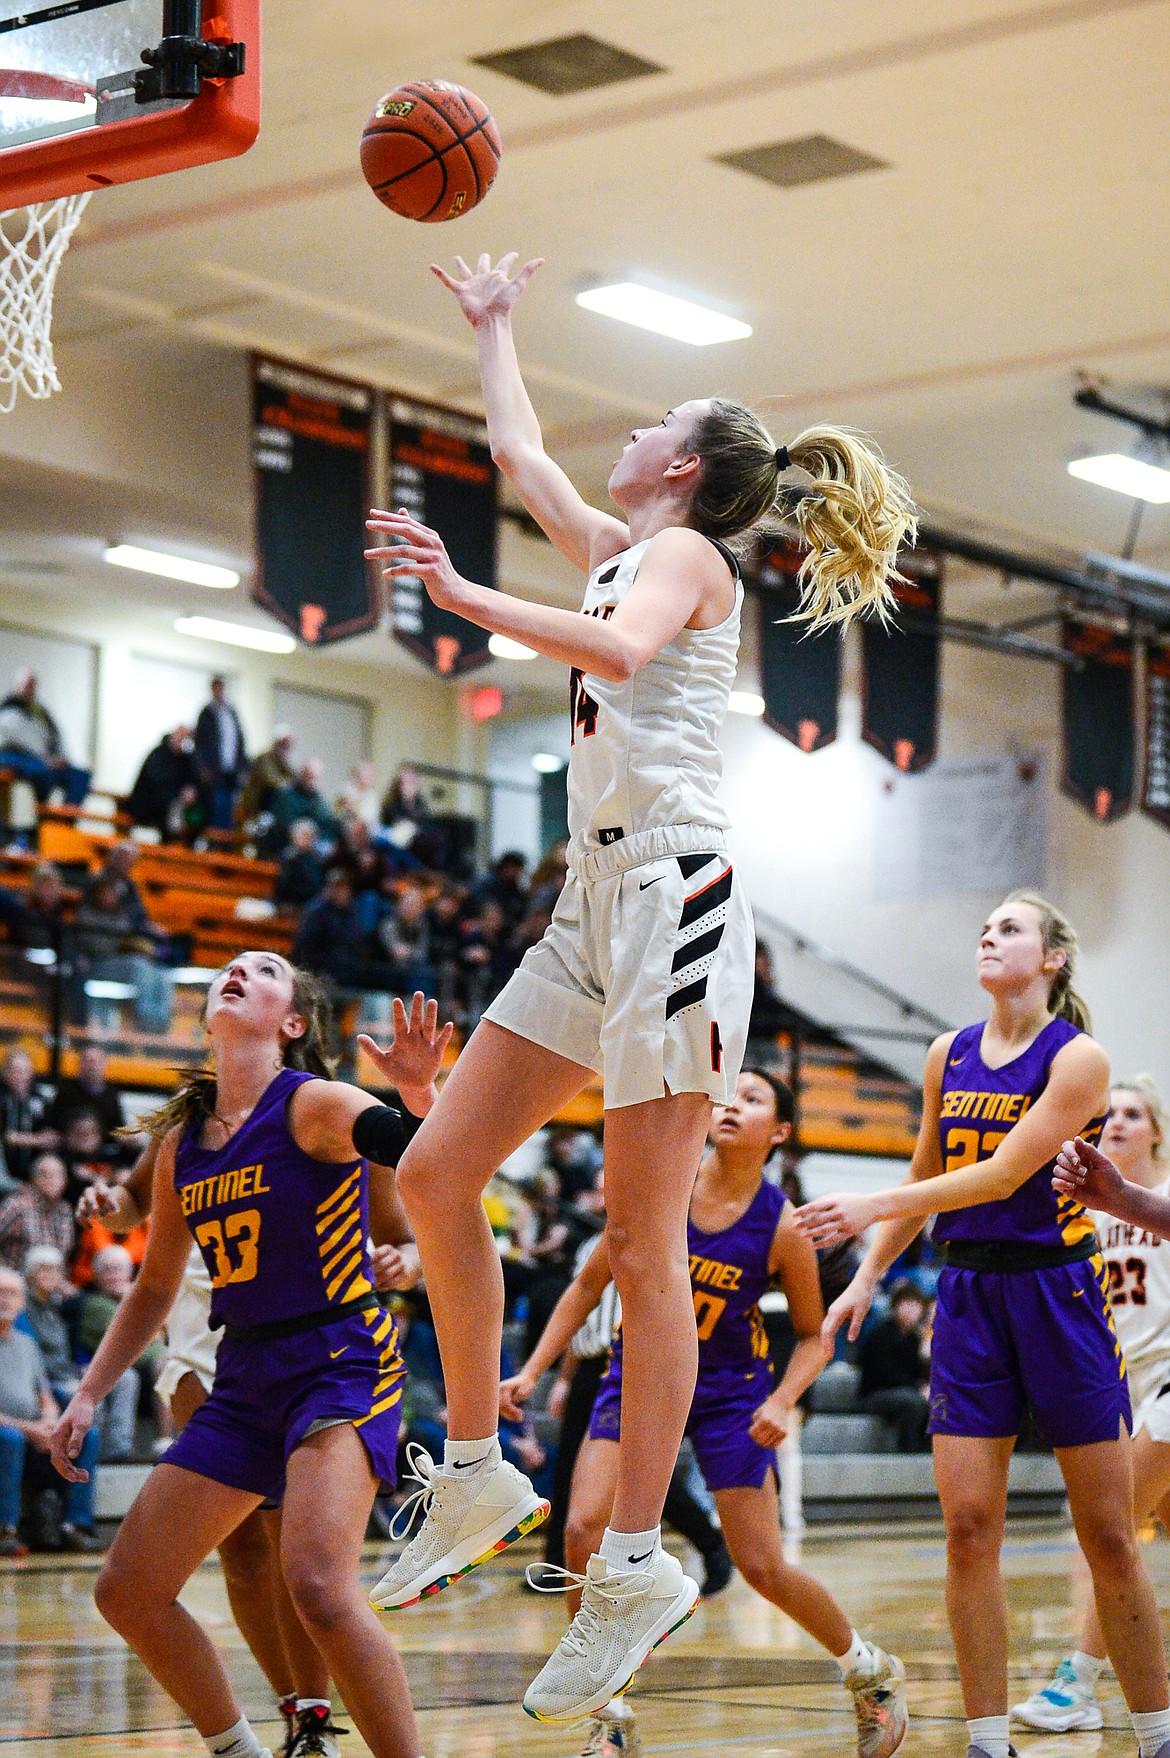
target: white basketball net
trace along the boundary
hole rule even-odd
[[[60,389],[54,362],[51,335],[52,302],[57,271],[91,193],[84,192],[0,214],[0,411],[11,411],[21,388],[32,398],[44,399]]]

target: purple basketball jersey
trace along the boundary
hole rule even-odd
[[[1053,1059],[1078,1033],[1078,1028],[1062,1018],[1053,1019],[1021,1054],[997,1069],[989,1068],[980,1056],[984,1022],[963,1028],[954,1036],[943,1075],[939,1129],[943,1170],[952,1171],[987,1160],[1012,1127],[1040,1097],[1046,1087]],[[938,1215],[932,1235],[936,1241],[1009,1242],[1047,1246],[1075,1246],[1094,1234],[1093,1220],[1079,1202],[1056,1194],[1051,1185],[1053,1161],[1036,1170],[1011,1196]],[[1087,1122],[1081,1133],[1091,1144],[1097,1142],[1105,1121],[1104,1115]]]
[[[336,1165],[313,1160],[297,1146],[286,1123],[286,1106],[296,1089],[314,1076],[285,1068],[272,1080],[249,1118],[224,1147],[209,1151],[197,1145],[199,1126],[185,1132],[175,1156],[175,1186],[186,1219],[212,1278],[211,1324],[252,1327],[299,1317],[372,1293],[368,1239],[368,1165],[363,1159]]]

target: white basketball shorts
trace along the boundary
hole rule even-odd
[[[214,1380],[217,1349],[220,1333],[210,1330],[211,1285],[209,1276],[197,1246],[193,1246],[191,1255],[177,1298],[166,1321],[167,1341],[167,1356],[156,1385],[157,1394],[169,1403],[179,1383],[186,1373],[194,1372],[205,1392],[210,1393]]]
[[[1170,1359],[1163,1356],[1152,1361],[1135,1365],[1127,1362],[1132,1408],[1134,1434],[1144,1427],[1152,1441],[1170,1445]]]
[[[746,1042],[754,979],[754,927],[749,903],[716,829],[680,824],[635,834],[586,855],[567,881],[548,929],[483,1017],[603,1075],[605,1108],[615,1109],[683,1092],[704,1092],[721,1104],[733,1098]]]

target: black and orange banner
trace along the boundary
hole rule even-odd
[[[484,423],[461,413],[395,398],[389,402],[390,506],[405,509],[441,535],[457,573],[489,589],[496,586],[497,478]],[[419,579],[403,576],[393,580],[392,608],[395,637],[424,663],[442,675],[457,675],[488,662],[488,632],[432,603]]]
[[[835,629],[810,637],[807,624],[787,620],[799,605],[799,591],[796,579],[804,552],[800,546],[778,538],[765,543],[749,569],[760,586],[759,619],[761,689],[765,705],[764,718],[770,728],[809,754],[836,740],[841,663],[841,641]]]
[[[899,769],[910,774],[928,768],[937,757],[940,671],[940,636],[938,631],[943,581],[942,557],[934,552],[920,549],[899,558],[899,570],[906,578],[893,586],[897,602],[893,623],[888,628],[872,618],[862,623],[862,738]]]
[[[1062,723],[1063,743],[1062,790],[1103,823],[1122,817],[1132,808],[1135,788],[1135,756],[1134,643],[1108,626],[1066,617],[1062,623],[1062,646],[1083,660],[1082,668],[1062,667]]]
[[[1170,640],[1152,641],[1147,646],[1144,783],[1142,798],[1142,810],[1170,830]]]
[[[256,518],[256,560],[252,596],[307,644],[325,644],[364,632],[377,624],[381,612],[378,574],[364,561],[365,521],[371,493],[370,456],[374,393],[368,387],[263,357],[253,357],[253,453]]]

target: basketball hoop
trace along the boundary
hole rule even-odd
[[[44,399],[60,389],[54,362],[51,334],[52,303],[57,272],[91,192],[57,198],[0,215],[0,412],[11,412],[20,389],[34,399]]]

